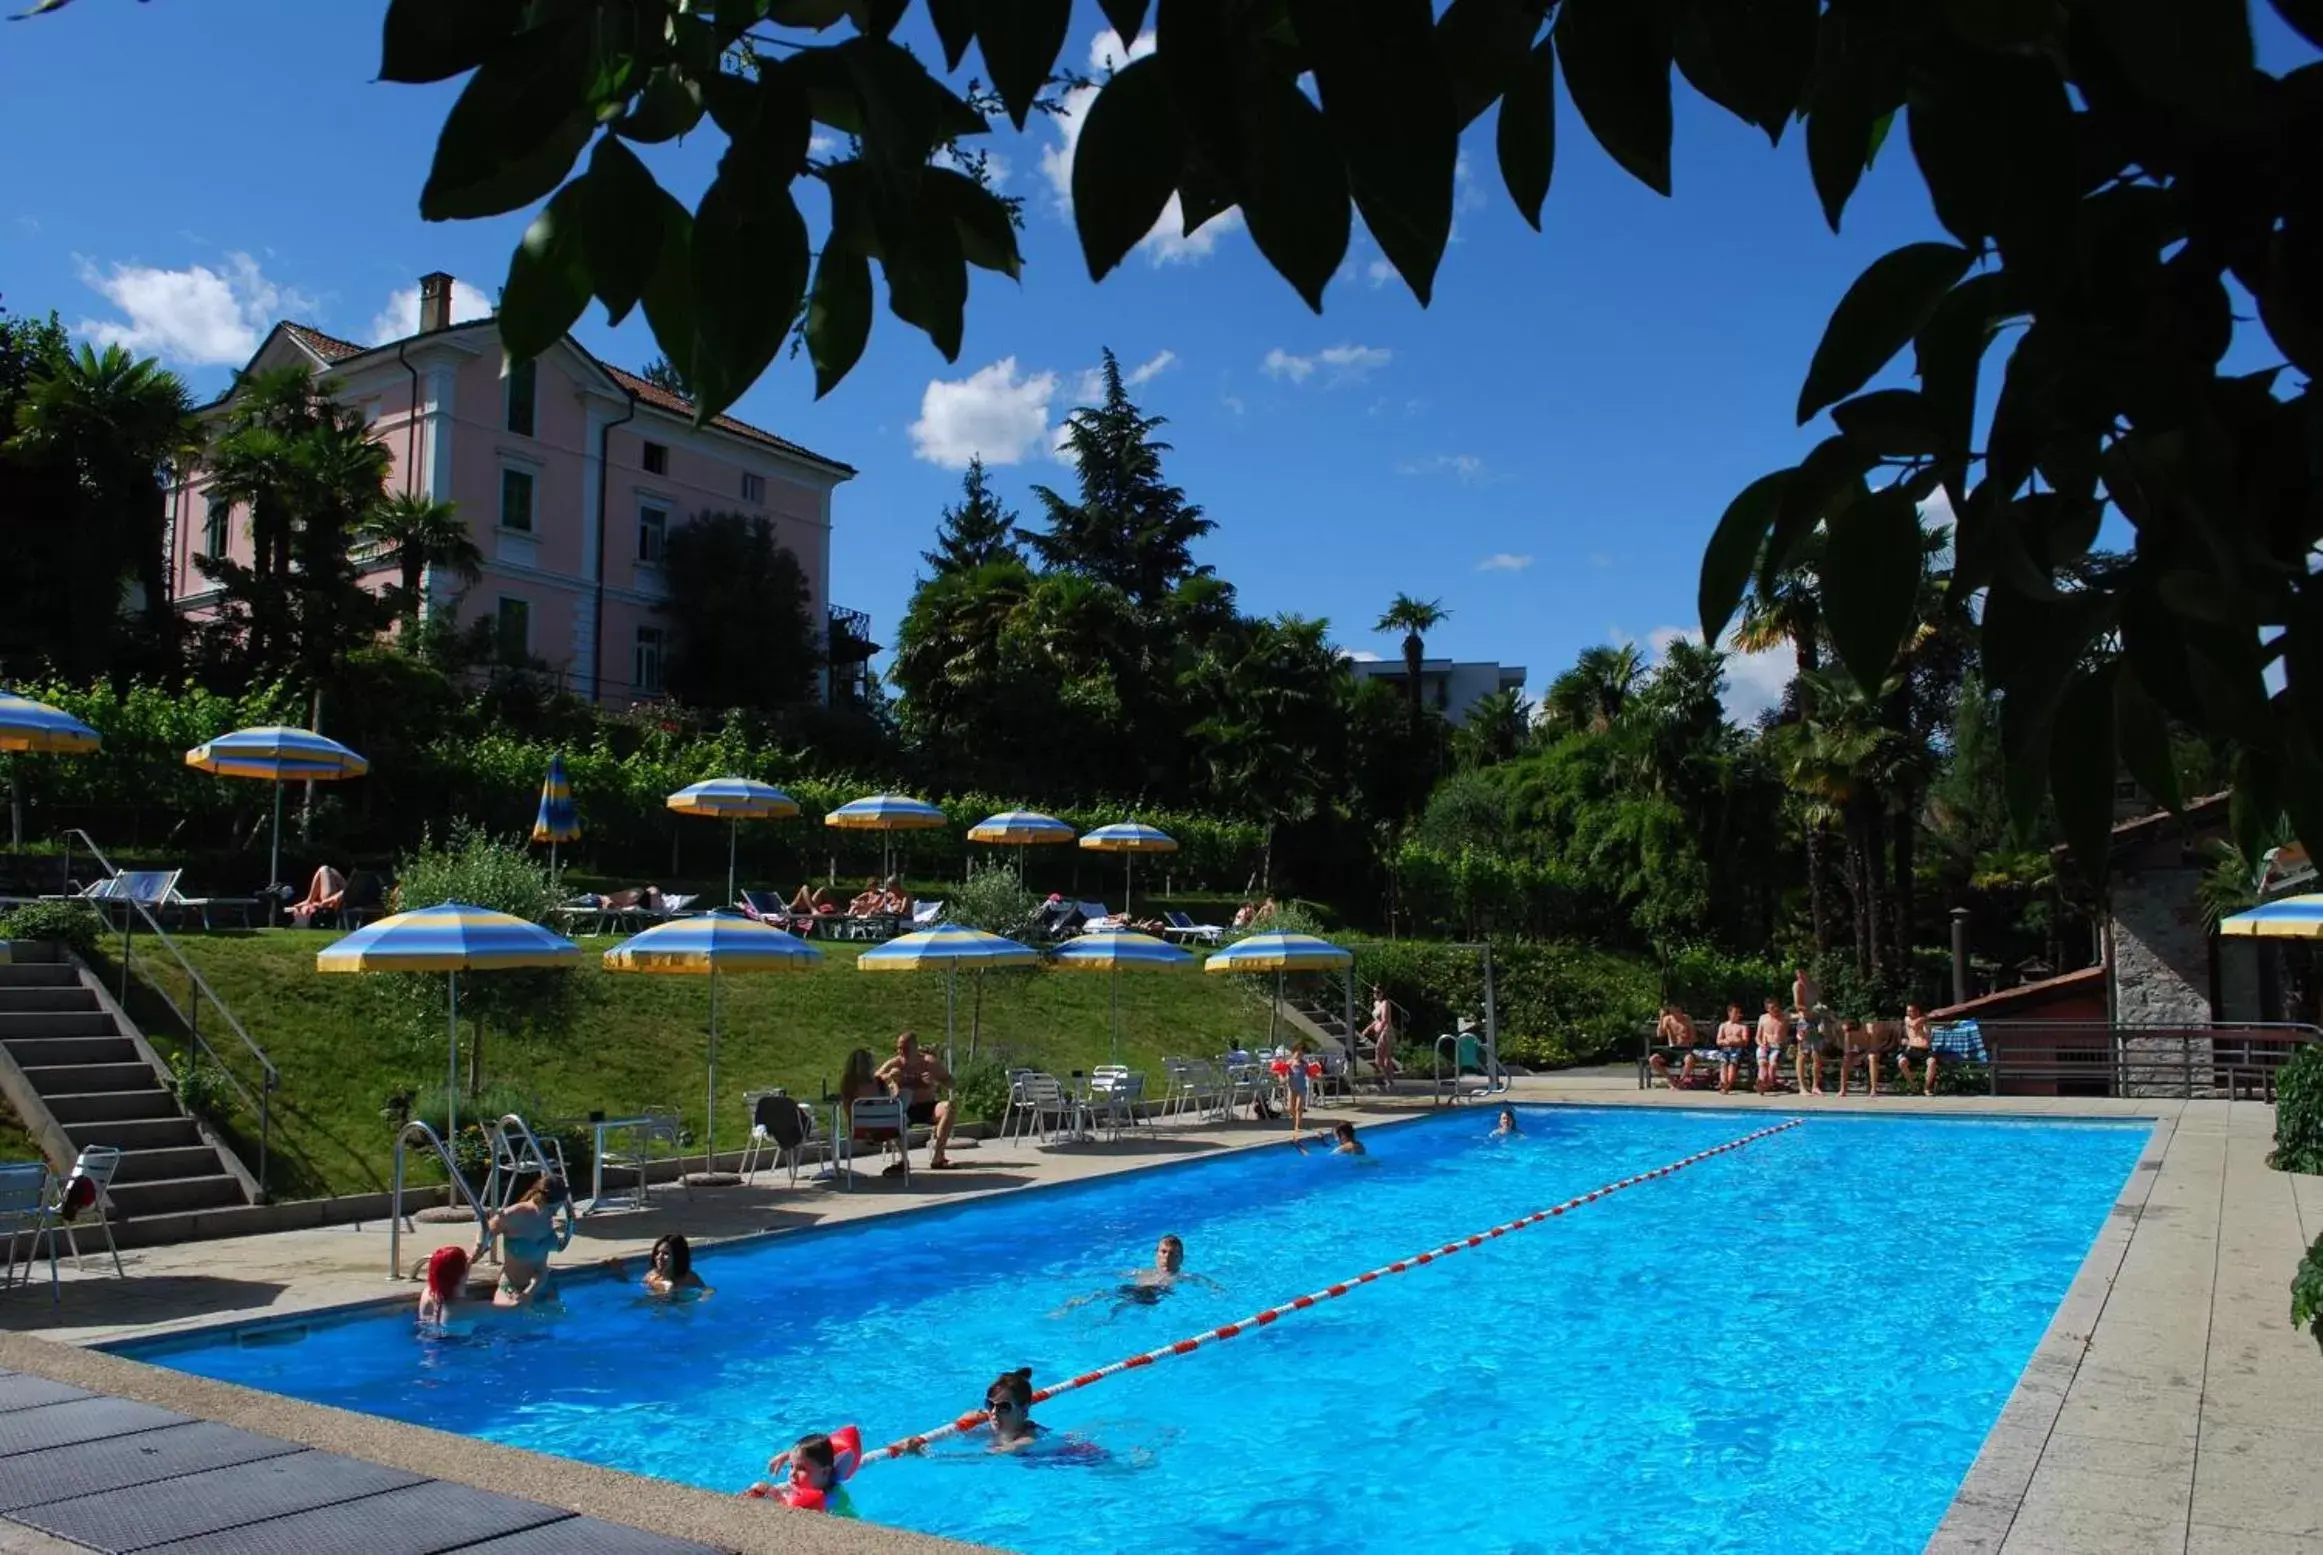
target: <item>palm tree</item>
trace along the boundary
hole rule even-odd
[[[1744,595],[1739,618],[1730,638],[1732,647],[1745,654],[1756,654],[1790,646],[1798,674],[1808,674],[1820,668],[1821,614],[1818,567],[1823,539],[1819,531],[1800,541],[1788,566],[1768,580],[1762,573],[1759,583]]]
[[[121,583],[133,579],[142,587],[146,629],[157,645],[168,641],[175,623],[167,577],[165,498],[158,475],[164,466],[189,462],[200,442],[185,383],[150,358],[136,358],[116,344],[98,352],[84,344],[77,353],[60,356],[32,381],[17,408],[15,442],[27,451],[63,461],[75,483],[93,575],[81,580],[105,597],[92,597],[94,625],[117,618]]]
[[[454,503],[409,493],[391,495],[363,520],[359,531],[364,541],[378,545],[399,570],[398,611],[408,643],[421,615],[426,573],[432,568],[449,571],[470,585],[480,578],[484,556]]]
[[[1404,632],[1401,649],[1406,671],[1406,692],[1411,723],[1417,729],[1421,719],[1421,676],[1425,653],[1424,635],[1449,618],[1450,612],[1442,607],[1440,600],[1420,600],[1400,592],[1375,624],[1374,631],[1382,633]]]
[[[1566,729],[1606,733],[1647,678],[1645,664],[1634,643],[1617,646],[1597,646],[1583,650],[1572,667],[1560,674],[1551,684],[1542,704],[1544,720]]]

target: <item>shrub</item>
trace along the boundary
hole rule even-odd
[[[2319,1237],[2308,1250],[2296,1271],[2292,1285],[2292,1301],[2291,1318],[2294,1328],[2306,1328],[2315,1336],[2319,1346],[2323,1348],[2323,1237]]]
[[[0,915],[0,940],[46,941],[62,944],[83,960],[93,958],[107,927],[95,909],[83,901],[32,902]]]
[[[1494,987],[1501,1056],[1507,1061],[1533,1067],[1558,1067],[1634,1052],[1640,1029],[1651,1024],[1659,1000],[1652,968],[1606,951],[1566,944],[1494,942]],[[1483,1017],[1482,955],[1474,949],[1424,941],[1371,942],[1356,945],[1358,978],[1366,985],[1376,983],[1409,1012],[1404,1030],[1419,1053],[1439,1034],[1451,1032],[1459,1016]]]
[[[2276,1092],[2276,1146],[2269,1163],[2278,1170],[2303,1173],[2323,1173],[2323,1043],[2302,1046],[2278,1074]]]
[[[546,1150],[553,1139],[561,1147],[568,1171],[577,1182],[590,1172],[592,1133],[583,1123],[548,1119],[544,1102],[534,1093],[515,1084],[497,1083],[459,1101],[459,1138],[452,1142],[463,1175],[474,1187],[482,1188],[491,1167],[490,1128],[510,1112],[522,1117]],[[426,1122],[442,1138],[448,1117],[446,1088],[439,1084],[413,1095],[393,1098],[384,1110],[392,1114],[408,1109],[408,1120]],[[424,1146],[407,1148],[407,1159],[425,1159]]]
[[[1005,863],[993,862],[973,866],[966,882],[951,891],[946,904],[946,916],[951,922],[1021,941],[1032,932],[1041,902],[1024,884],[1016,869]]]
[[[226,1072],[216,1063],[204,1057],[188,1056],[177,1065],[172,1088],[179,1103],[188,1113],[213,1122],[222,1122],[229,1118],[235,1105],[235,1093]]]
[[[964,1064],[955,1076],[953,1095],[955,1108],[964,1120],[998,1124],[1005,1115],[1011,1097],[1005,1068],[995,1060],[980,1060]]]

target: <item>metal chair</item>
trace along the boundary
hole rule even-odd
[[[884,1140],[891,1133],[901,1164],[901,1177],[906,1188],[910,1186],[908,1109],[903,1099],[894,1096],[862,1097],[853,1103],[848,1119],[850,1139],[869,1133]],[[847,1189],[851,1191],[854,1183],[854,1153],[849,1149],[844,1179]]]
[[[53,1175],[44,1161],[0,1164],[0,1232],[7,1236],[8,1254],[6,1284],[15,1285],[15,1257],[17,1237],[28,1234],[33,1238],[26,1259],[25,1282],[30,1283],[32,1259],[36,1258],[53,1209],[48,1190]],[[53,1242],[49,1242],[53,1305],[59,1299],[57,1270]]]
[[[122,1151],[116,1147],[88,1146],[80,1150],[72,1172],[59,1187],[55,1200],[49,1207],[47,1224],[35,1235],[48,1238],[53,1268],[55,1234],[62,1229],[78,1273],[84,1268],[77,1243],[77,1222],[66,1215],[74,1180],[86,1179],[93,1185],[94,1195],[88,1209],[93,1211],[115,1265],[117,1277],[126,1277],[110,1226],[110,1185],[121,1163]]]
[[[1053,1075],[1035,1071],[1025,1071],[1011,1076],[1011,1095],[1009,1107],[1003,1119],[1001,1138],[1004,1143],[1012,1137],[1042,1139],[1051,1137],[1076,1114],[1076,1105],[1066,1094],[1061,1081]]]
[[[753,1123],[740,1168],[746,1184],[753,1178],[765,1155],[771,1151],[777,1164],[787,1166],[790,1183],[795,1186],[805,1146],[813,1136],[814,1120],[812,1109],[779,1091],[747,1094],[752,1107]]]
[[[1118,1139],[1124,1122],[1133,1127],[1141,1121],[1144,1075],[1116,1066],[1106,1066],[1093,1071],[1085,1108],[1093,1123],[1101,1122],[1107,1127],[1110,1138]]]

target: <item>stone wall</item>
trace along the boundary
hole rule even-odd
[[[2125,1028],[2194,1026],[2210,1023],[2210,945],[2196,898],[2197,869],[2159,868],[2117,877],[2113,887],[2111,936],[2116,1023]],[[2135,1077],[2139,1065],[2174,1066],[2181,1056],[2177,1041],[2123,1036],[2123,1060],[2133,1076],[2124,1091],[2131,1096],[2174,1093],[2177,1084],[2141,1083]]]

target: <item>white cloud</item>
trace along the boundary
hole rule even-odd
[[[924,391],[920,415],[909,429],[917,458],[949,468],[963,468],[976,456],[993,465],[1016,464],[1053,437],[1048,414],[1060,382],[1055,372],[1022,373],[1013,354],[956,381],[930,380]]]
[[[81,321],[76,331],[101,345],[116,345],[187,366],[240,365],[254,353],[267,328],[283,311],[312,309],[313,299],[266,279],[252,255],[236,252],[227,254],[219,270],[200,264],[173,270],[117,262],[104,272],[85,259],[78,262],[81,279],[127,318]]]
[[[1245,401],[1238,395],[1229,392],[1221,395],[1220,404],[1230,415],[1238,419],[1244,415],[1247,407]]]
[[[1392,360],[1392,350],[1350,343],[1342,343],[1305,356],[1292,354],[1279,347],[1270,349],[1260,363],[1261,367],[1269,376],[1302,385],[1319,370],[1325,370],[1323,381],[1327,388],[1359,382]]]
[[[1728,651],[1724,664],[1725,687],[1721,701],[1729,718],[1740,724],[1754,724],[1761,714],[1779,707],[1785,692],[1795,674],[1795,664],[1790,654],[1780,651],[1756,654]],[[1646,635],[1654,662],[1660,661],[1673,641],[1701,642],[1698,627],[1659,626]],[[1618,645],[1631,640],[1617,630],[1610,634]]]
[[[808,156],[820,159],[836,157],[842,144],[837,136],[818,132],[810,135],[808,146]]]
[[[1535,559],[1532,555],[1501,552],[1487,556],[1477,564],[1476,570],[1480,572],[1493,571],[1520,572],[1530,567]]]
[[[1175,351],[1165,348],[1152,357],[1132,368],[1125,376],[1128,386],[1140,386],[1160,375],[1176,362]]]
[[[385,344],[416,334],[419,329],[419,288],[415,285],[394,291],[370,323],[370,339],[373,344]],[[491,299],[474,286],[455,279],[452,286],[451,322],[457,324],[490,316],[495,310]]]
[[[1155,225],[1136,247],[1153,265],[1196,261],[1212,253],[1220,236],[1242,226],[1239,209],[1223,211],[1190,235],[1183,232],[1184,216],[1180,199],[1172,194]],[[1074,87],[1064,95],[1058,112],[1048,117],[1057,130],[1057,143],[1040,150],[1040,165],[1053,190],[1057,212],[1070,220],[1072,165],[1086,113],[1100,86]],[[1157,35],[1149,29],[1125,46],[1117,33],[1107,28],[1091,38],[1087,73],[1099,83],[1131,61],[1154,53]]]
[[[1345,650],[1345,657],[1351,661],[1368,663],[1375,662],[1381,662],[1382,656],[1376,652],[1368,650]]]
[[[1478,456],[1466,453],[1436,455],[1425,460],[1402,460],[1395,466],[1397,473],[1410,476],[1452,475],[1464,483],[1475,483],[1486,475],[1486,463]]]

